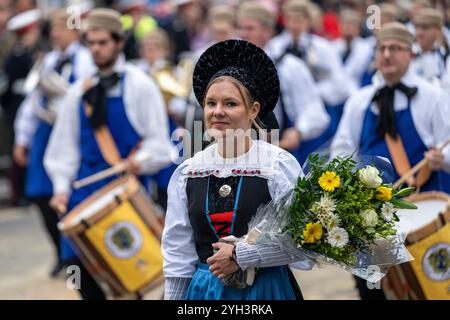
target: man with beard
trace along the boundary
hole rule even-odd
[[[118,161],[126,160],[128,173],[140,175],[141,182],[145,185],[146,177],[141,175],[154,173],[171,162],[173,148],[168,135],[168,120],[161,94],[152,80],[136,67],[126,62],[123,55],[124,35],[119,13],[112,9],[94,9],[88,16],[85,35],[86,43],[91,52],[98,71],[94,77],[76,82],[63,100],[44,160],[45,167],[52,181],[54,190],[50,204],[55,208],[66,207],[69,211],[97,190],[104,186],[116,177],[111,177],[79,189],[71,190],[71,183],[75,180],[81,179],[101,171]],[[67,240],[62,250],[65,259],[72,258],[72,265],[80,266],[81,274],[79,293],[83,299],[105,299],[105,294],[83,266]],[[135,160],[145,154],[151,154],[151,159],[141,162]],[[105,150],[104,144],[114,147]]]

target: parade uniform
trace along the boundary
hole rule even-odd
[[[448,46],[448,42],[446,34],[448,31],[444,25],[444,15],[438,10],[430,8],[421,9],[414,17],[413,22],[414,29],[418,29],[421,37],[425,37],[426,33],[421,30],[433,30],[433,38],[427,39],[434,41],[432,48],[428,48],[424,51],[420,43],[420,37],[413,46],[413,52],[415,53],[415,57],[411,64],[412,69],[420,76],[431,82],[439,85],[442,77],[445,72],[447,59],[450,53]],[[439,30],[440,28],[442,30],[437,33],[435,31]]]
[[[439,90],[418,76],[411,69],[401,78],[401,83],[418,91],[408,99],[406,94],[400,90],[394,90],[394,109],[397,128],[411,166],[413,166],[423,159],[424,153],[432,147],[437,146],[450,137],[450,124],[447,119],[450,112],[448,105],[444,103],[443,96]],[[381,80],[380,84],[367,86],[351,96],[346,104],[343,118],[333,142],[332,147],[333,155],[345,154],[349,155],[356,150],[363,155],[372,155],[385,157],[392,162],[392,158],[384,138],[379,136],[376,130],[379,114],[377,105],[373,100],[377,92],[385,86],[385,82]],[[428,181],[422,186],[421,190],[443,190],[442,172],[434,171]],[[445,164],[444,171],[450,172],[450,148],[444,148]],[[394,169],[394,177],[388,177],[394,182],[399,178],[399,174]]]
[[[33,92],[29,94],[24,102],[21,106],[15,125],[16,137],[16,144],[29,147],[30,151],[29,156],[29,165],[27,174],[26,193],[28,197],[50,196],[53,194],[50,180],[45,171],[43,164],[44,153],[52,130],[52,125],[39,117],[36,110],[35,102],[39,103],[39,107],[46,109],[47,107],[48,98],[42,90],[37,87]],[[43,62],[43,68],[56,71],[59,74],[70,84],[74,83],[78,79],[85,78],[94,72],[94,65],[89,50],[76,41],[69,45],[65,52],[57,51],[52,51],[45,56]]]
[[[61,260],[59,232],[57,226],[58,218],[56,213],[49,206],[49,201],[53,193],[52,184],[44,168],[43,160],[45,151],[52,131],[53,124],[51,120],[56,110],[49,110],[51,97],[47,96],[43,90],[38,87],[29,94],[21,106],[15,124],[15,144],[21,146],[26,146],[29,151],[29,159],[26,178],[25,193],[27,197],[31,198],[36,202],[40,209],[49,232],[58,250],[59,256]],[[43,60],[43,66],[44,70],[52,70],[56,72],[66,80],[68,85],[74,83],[77,79],[84,78],[91,74],[94,70],[94,65],[89,51],[78,42],[72,42],[64,52],[55,50],[47,54]],[[56,100],[60,100],[62,97],[55,97]],[[40,115],[45,112],[46,118]],[[40,76],[47,76],[44,72]],[[57,101],[52,101],[56,105]]]
[[[168,188],[168,206],[162,243],[162,251],[164,259],[165,291],[165,299],[232,299],[236,300],[263,299],[267,300],[276,299],[289,300],[301,296],[286,265],[295,262],[292,256],[276,245],[249,245],[239,242],[236,247],[236,262],[243,271],[251,267],[258,267],[254,283],[242,289],[224,286],[219,279],[210,272],[205,260],[213,254],[212,244],[229,235],[240,237],[248,233],[248,223],[256,213],[259,206],[280,198],[293,188],[302,171],[296,159],[286,151],[261,140],[253,140],[249,150],[240,156],[232,158],[223,158],[219,153],[218,143],[213,144],[179,166],[172,177]],[[215,77],[226,76],[232,77],[241,82],[262,106],[257,117],[263,117],[275,107],[279,93],[279,83],[273,63],[263,50],[245,41],[239,40],[229,40],[215,44],[201,56],[194,72],[194,91],[199,102],[203,101],[207,86]],[[312,262],[306,259],[297,262],[296,267],[306,269],[312,268]]]
[[[2,86],[0,99],[0,103],[3,109],[4,114],[8,131],[10,130],[11,146],[15,140],[14,123],[19,108],[26,96],[25,86],[25,81],[40,51],[40,45],[38,35],[34,35],[36,43],[30,43],[25,45],[22,39],[33,32],[38,34],[39,23],[41,16],[39,10],[34,9],[22,12],[11,18],[8,22],[7,26],[9,31],[13,31],[17,36],[17,40],[11,49],[2,66],[5,78],[5,82]],[[15,205],[23,204],[25,193],[25,184],[26,170],[13,161],[11,173],[12,195],[12,204]]]
[[[344,71],[339,57],[335,49],[329,41],[313,34],[302,34],[295,44],[293,43],[292,36],[289,32],[285,31],[272,39],[268,45],[268,50],[273,57],[281,56],[286,51],[295,55],[303,60],[308,67],[316,82],[319,94],[323,101],[330,116],[331,120],[327,130],[318,137],[309,141],[304,142],[300,147],[300,153],[306,157],[333,137],[338,125],[342,114],[343,104],[347,98],[356,88],[348,78]]]
[[[152,157],[141,164],[141,173],[152,174],[172,161],[173,153],[172,145],[167,134],[167,115],[161,95],[153,81],[135,66],[125,62],[124,56],[120,55],[114,66],[114,75],[117,79],[116,83],[106,91],[106,114],[105,123],[111,134],[121,158],[127,158],[132,152],[136,151],[136,158],[141,153],[147,153]],[[85,82],[81,80],[74,85],[64,99],[45,155],[44,164],[53,184],[55,194],[62,193],[70,194],[68,209],[69,211],[106,184],[115,177],[108,178],[75,190],[71,190],[71,183],[75,180],[84,178],[110,167],[100,150],[90,121],[85,112],[83,94],[83,86]],[[78,259],[71,245],[67,239],[62,249],[63,259]],[[93,280],[87,280],[86,287],[93,286],[92,292],[82,296],[86,299],[102,298],[100,289],[95,287]],[[141,177],[141,182],[146,184],[145,177]]]
[[[172,99],[175,97],[173,91],[177,91],[174,87],[171,92],[167,87],[171,85],[170,82],[166,84],[160,83],[161,79],[158,75],[170,75],[172,80],[176,81],[175,77],[176,73],[175,66],[172,66],[167,60],[162,59],[158,60],[151,66],[142,61],[137,65],[145,72],[153,76],[163,95],[166,107],[170,107]],[[157,192],[157,202],[165,211],[167,207],[167,190],[170,178],[177,167],[177,165],[172,163],[151,176],[152,181],[156,182]],[[169,114],[168,119],[169,129],[169,136],[172,136],[178,127],[176,119]],[[182,84],[173,83],[178,86]]]
[[[355,37],[351,42],[349,46],[344,39],[339,39],[334,41],[333,43],[342,61],[344,69],[348,76],[354,83],[355,87],[360,87],[363,80],[364,75],[370,63],[373,58],[373,47],[367,40],[360,37]]]
[[[302,152],[301,145],[318,137],[326,130],[330,122],[330,118],[320,97],[317,87],[311,74],[303,61],[289,53],[273,59],[280,78],[280,98],[274,110],[280,129],[280,140],[284,130],[290,127],[294,127],[300,132],[301,136],[300,146],[294,150],[289,150],[301,164],[305,161],[308,154]]]
[[[441,36],[443,38],[436,40],[431,50],[424,52],[417,42],[416,56],[411,65],[414,71],[420,76],[434,85],[443,89],[447,98],[447,104],[450,104],[450,97],[448,91],[448,82],[450,70],[448,64],[450,52],[449,45],[449,31],[444,24],[444,15],[439,10],[428,8],[419,11],[414,18],[414,26],[418,27],[423,25],[428,27],[441,28],[442,31]],[[441,177],[444,192],[450,193],[450,174],[442,172]]]
[[[162,101],[161,95],[154,83],[141,71],[131,64],[126,63],[123,56],[119,56],[114,67],[114,71],[119,77],[118,83],[111,88],[107,95],[107,117],[106,122],[122,158],[126,158],[140,144],[136,156],[143,152],[147,152],[151,155],[151,159],[143,163],[142,172],[152,173],[171,162],[173,155],[173,149],[167,134],[167,114]],[[78,81],[63,100],[63,107],[55,125],[45,157],[45,166],[54,185],[54,193],[70,193],[69,210],[107,183],[108,179],[90,185],[71,192],[71,183],[75,180],[83,178],[105,169],[110,166],[102,156],[85,112],[82,98],[84,81]]]
[[[449,53],[446,48],[439,45],[436,45],[434,49],[426,52],[422,52],[418,49],[415,57],[411,64],[411,66],[415,73],[421,77],[431,82],[435,82],[439,85],[440,80],[445,72],[446,68],[446,63],[448,59]]]
[[[370,47],[370,56],[361,79],[360,85],[358,86],[363,87],[372,84],[373,77],[375,74],[377,70],[375,62],[376,50],[376,44],[375,37],[371,36],[367,38],[363,41],[366,41],[367,46]]]

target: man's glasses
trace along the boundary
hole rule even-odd
[[[389,46],[378,46],[376,47],[376,51],[379,53],[384,53],[386,49],[387,50],[391,53],[394,54],[398,53],[402,51],[410,51],[411,49],[410,47],[406,47],[397,45],[391,45]]]

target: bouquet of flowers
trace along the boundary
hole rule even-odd
[[[413,260],[403,243],[404,239],[398,234],[395,222],[399,221],[395,208],[412,209],[417,207],[399,198],[411,193],[415,188],[393,189],[392,185],[384,182],[378,168],[370,164],[358,170],[358,164],[351,156],[344,158],[337,157],[328,162],[326,157],[320,157],[317,153],[309,156],[310,172],[304,177],[299,178],[293,191],[277,202],[273,202],[259,209],[249,226],[250,234],[258,230],[259,236],[254,243],[271,243],[278,242],[285,250],[298,258],[307,257],[317,263],[325,263],[336,265],[372,282],[376,282],[384,276],[390,266]]]

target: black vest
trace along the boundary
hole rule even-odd
[[[188,212],[191,225],[193,229],[195,245],[201,263],[206,263],[207,258],[213,255],[212,243],[218,242],[218,237],[221,238],[230,234],[231,224],[231,219],[211,219],[213,224],[210,224],[206,215],[206,198],[208,186],[208,177],[201,178],[188,178],[186,189],[188,204]],[[238,205],[235,218],[233,235],[236,237],[244,236],[248,231],[248,224],[250,220],[255,214],[259,206],[266,204],[272,200],[268,189],[267,180],[260,177],[244,176],[242,182]],[[212,175],[210,175],[208,209],[210,218],[214,216],[231,217],[235,203],[240,176],[232,176],[225,178],[218,178]],[[219,193],[219,188],[225,184],[231,186],[231,193],[226,197],[222,197]]]

